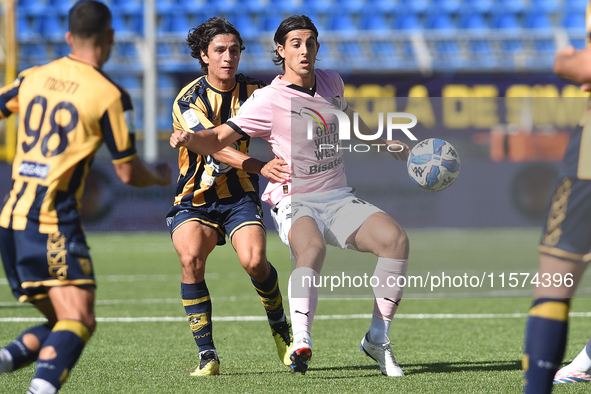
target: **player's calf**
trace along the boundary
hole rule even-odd
[[[50,387],[45,384],[46,381],[57,390],[59,390],[79,358],[87,342],[89,341],[92,334],[91,330],[81,322],[72,320],[60,320],[56,324],[40,350],[37,362],[37,368],[35,376],[31,385],[40,385],[49,387],[47,390],[39,391],[29,390],[34,393],[39,392],[46,392],[50,393]]]

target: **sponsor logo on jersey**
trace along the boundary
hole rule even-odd
[[[23,161],[19,167],[19,175],[22,176],[38,178],[44,180],[45,180],[49,172],[49,165],[45,164],[37,163],[33,162]]]
[[[197,115],[193,109],[188,109],[190,110],[185,111],[182,115],[186,122],[189,128],[192,128],[200,124],[199,119]]]
[[[123,115],[128,129],[129,133],[134,133],[135,131],[135,114],[133,109],[129,109],[129,110],[124,111]]]

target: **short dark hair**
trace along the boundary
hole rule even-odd
[[[207,54],[209,45],[215,36],[222,34],[232,34],[238,39],[241,52],[245,49],[244,43],[237,29],[229,22],[225,18],[217,17],[212,17],[195,28],[191,29],[188,34],[186,41],[189,47],[190,51],[192,57],[199,60],[203,73],[208,75],[208,66],[201,57],[201,51]]]
[[[102,38],[111,28],[112,15],[109,9],[104,3],[93,0],[80,0],[69,10],[68,22],[69,30],[72,35],[84,38],[89,38],[93,37]]]
[[[318,37],[318,30],[310,18],[305,15],[292,15],[281,22],[275,33],[274,38],[275,46],[280,45],[285,46],[285,44],[288,33],[294,30],[311,30],[315,35],[317,41]],[[273,61],[275,65],[280,66],[285,70],[285,59],[281,57],[276,48],[275,47]]]

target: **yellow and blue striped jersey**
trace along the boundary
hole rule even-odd
[[[131,100],[127,92],[111,80],[103,72],[87,62],[70,55],[42,66],[27,69],[20,74],[13,84],[0,90],[0,119],[16,112],[20,114],[18,129],[16,153],[12,173],[13,185],[0,214],[0,226],[22,231],[29,225],[38,225],[41,233],[56,233],[60,223],[70,223],[80,219],[79,209],[86,177],[95,153],[104,140],[115,163],[129,161],[136,156],[133,123],[133,110]]]
[[[174,205],[190,203],[194,206],[201,206],[225,198],[241,196],[250,191],[258,191],[258,175],[250,174],[232,167],[215,159],[211,156],[202,156],[180,147],[178,162],[180,171]],[[257,89],[265,85],[262,82],[237,73],[235,86],[231,90],[223,91],[215,88],[207,81],[207,76],[203,76],[193,81],[184,87],[177,96],[173,105],[173,120],[175,129],[181,129],[192,132],[196,132],[223,124],[228,119],[235,116],[242,103]],[[229,146],[248,155],[250,137],[245,136]]]

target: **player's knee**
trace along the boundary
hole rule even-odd
[[[200,271],[204,270],[205,266],[205,259],[199,257],[191,254],[184,254],[180,256],[180,260],[183,273],[184,272],[195,274]]]
[[[383,233],[382,243],[381,247],[382,251],[378,254],[385,257],[396,258],[408,258],[409,244],[409,240],[407,235],[401,227],[397,226],[393,226]]]
[[[260,250],[250,249],[252,250],[244,251],[239,254],[239,259],[243,267],[247,273],[251,276],[258,276],[264,272],[268,271],[268,263],[264,251]]]

